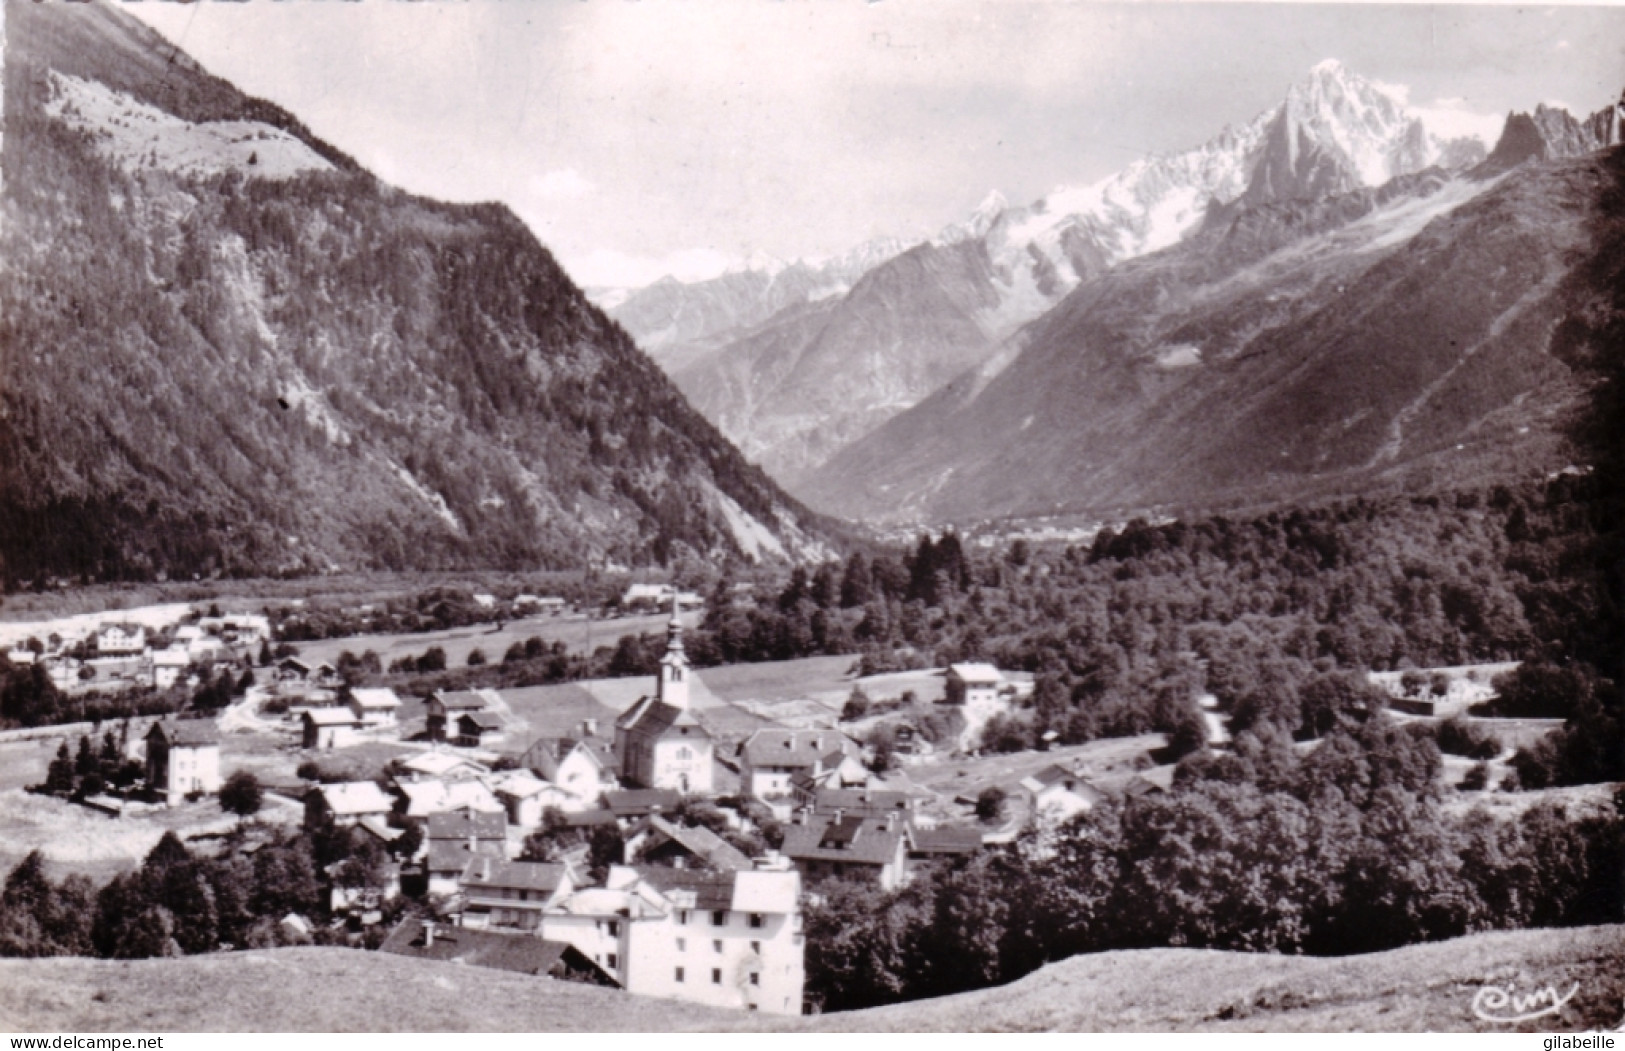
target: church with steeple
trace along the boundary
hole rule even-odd
[[[661,660],[654,695],[643,697],[615,721],[615,749],[623,782],[649,788],[673,789],[686,794],[710,794],[713,790],[714,740],[690,709],[690,687],[693,674],[684,652],[675,596],[672,617],[668,624],[667,651]]]

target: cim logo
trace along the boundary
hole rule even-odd
[[[1481,987],[1475,994],[1472,1005],[1474,1015],[1482,1020],[1502,1024],[1513,1024],[1543,1017],[1557,1012],[1575,996],[1580,984],[1576,981],[1566,993],[1560,995],[1552,984],[1521,995],[1511,983],[1505,986],[1489,985]]]

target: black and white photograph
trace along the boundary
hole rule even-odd
[[[14,1048],[203,1049],[196,1034],[345,1034],[380,1049],[398,1033],[1519,1033],[1552,1047],[1615,1047],[1625,1006],[1625,6],[983,0],[0,0],[0,1028]]]

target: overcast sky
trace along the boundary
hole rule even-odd
[[[1553,100],[1589,114],[1625,88],[1625,8],[1021,2],[962,0],[437,0],[431,2],[302,0],[179,4],[147,0],[127,7],[219,75],[292,111],[314,130],[387,180],[412,191],[452,200],[503,200],[516,210],[582,284],[641,284],[671,270],[691,280],[756,251],[784,258],[833,254],[878,235],[922,239],[971,210],[991,188],[1025,202],[1057,185],[1093,182],[1146,153],[1185,149],[1274,105],[1318,61],[1332,56],[1367,78],[1408,87],[1411,103],[1491,116]]]

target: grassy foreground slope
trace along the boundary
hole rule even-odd
[[[1171,949],[1093,954],[1060,962],[1006,987],[883,1008],[797,1020],[774,1020],[503,973],[342,949],[286,949],[128,962],[78,959],[0,960],[0,1031],[367,1031],[732,1030],[758,1028],[825,1031],[1200,1030],[1350,1031],[1573,1030],[1617,1027],[1625,1009],[1625,927],[1610,926],[1485,934],[1365,956],[1325,959]],[[1551,984],[1561,994],[1579,987],[1560,1013],[1513,1027],[1481,1021],[1473,1013],[1474,996],[1484,984],[1511,985],[1522,995]]]

